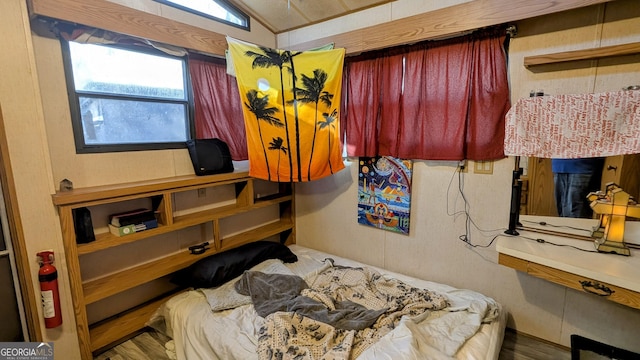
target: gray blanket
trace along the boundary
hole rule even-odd
[[[291,312],[331,325],[337,329],[354,330],[360,330],[370,327],[387,309],[371,310],[359,304],[348,300],[338,301],[331,307],[317,300],[301,295],[302,291],[309,288],[306,282],[298,276],[292,275],[270,274],[254,271],[246,271],[235,286],[237,292],[251,297],[255,310],[261,317],[265,318],[269,315],[276,312]]]

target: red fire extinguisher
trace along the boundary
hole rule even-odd
[[[38,274],[41,292],[41,297],[46,328],[54,328],[60,326],[62,321],[58,285],[58,276],[56,268],[52,265],[54,257],[53,251],[44,251],[36,253],[40,260],[40,268]]]

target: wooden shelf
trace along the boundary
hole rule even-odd
[[[599,253],[594,250],[593,240],[589,242],[568,237],[563,234],[549,235],[523,229],[519,229],[522,238],[514,237],[499,237],[496,246],[498,253],[498,263],[524,273],[579,291],[640,310],[640,268],[637,254],[632,252],[631,257]],[[553,246],[547,243],[529,240],[528,239],[538,238],[560,246]],[[571,219],[584,221],[590,219]]]
[[[517,270],[542,279],[577,290],[603,297],[611,301],[634,308],[640,309],[640,293],[623,288],[607,283],[553,268],[501,253],[499,255],[499,264],[516,269]],[[593,288],[592,284],[598,286],[611,292],[610,294],[604,293],[599,293],[598,290]]]
[[[186,267],[207,256],[216,252],[212,247],[202,254],[194,255],[188,251],[184,251],[130,268],[125,270],[92,280],[83,283],[84,303],[90,304],[108,297],[167,275]],[[278,221],[233,236],[222,240],[222,251],[247,243],[267,238],[292,228],[292,223]]]
[[[146,238],[163,234],[227,217],[233,215],[242,213],[284,202],[290,201],[294,197],[290,194],[286,195],[275,194],[263,199],[256,200],[252,206],[238,207],[237,204],[233,205],[228,205],[184,215],[174,217],[172,225],[165,225],[159,224],[157,228],[140,232],[125,236],[117,236],[110,233],[96,234],[96,240],[85,244],[78,244],[78,255],[82,255],[141,240]]]
[[[87,306],[115,295],[162,278],[178,271],[209,255],[248,243],[280,235],[280,242],[295,243],[293,184],[279,184],[277,193],[256,199],[254,184],[256,179],[249,177],[247,171],[241,170],[235,172],[208,176],[187,176],[77,189],[52,195],[53,203],[58,207],[76,320],[76,327],[82,359],[93,359],[93,352],[113,343],[142,328],[151,315],[166,298],[157,300],[134,307],[92,326],[88,325]],[[203,254],[194,255],[184,249],[122,269],[118,269],[107,275],[92,279],[84,279],[78,257],[154,237],[207,223],[212,223],[212,233],[200,232],[196,240],[208,241],[211,245]],[[159,224],[156,228],[120,237],[107,233],[98,234],[95,241],[77,245],[73,217],[74,210],[83,207],[97,208],[103,214],[115,204],[144,199],[149,199],[159,215]],[[222,219],[246,214],[275,205],[271,211],[276,221],[263,223],[223,238],[220,227],[226,226]],[[229,199],[215,197],[193,200],[196,194],[188,194],[201,189],[226,185],[221,191],[226,194],[228,189],[235,193],[235,202],[229,205],[222,205]],[[182,199],[179,214],[176,208],[175,198]],[[111,251],[108,256],[117,256],[117,252]]]
[[[560,63],[565,62],[583,60],[590,60],[616,56],[631,55],[640,53],[640,42],[595,48],[554,53],[546,54],[542,55],[528,56],[524,58],[524,66],[527,67]]]
[[[234,205],[230,205],[180,216],[176,216],[174,219],[174,223],[171,227],[183,228],[219,219],[265,207],[287,201],[291,201],[292,197],[290,194],[286,196],[281,197],[268,201],[259,201],[250,206],[242,207],[238,207]]]
[[[96,240],[92,242],[83,244],[78,244],[77,249],[78,256],[106,249],[112,247],[138,241],[142,239],[162,234],[171,231],[167,226],[160,225],[156,228],[140,232],[134,233],[130,235],[119,237],[110,233],[96,234]]]
[[[251,242],[270,237],[287,231],[293,229],[294,226],[292,222],[281,221],[269,224],[250,230],[222,239],[222,243],[220,251],[224,251]]]
[[[292,200],[292,195],[277,195],[269,199],[256,201],[251,207],[239,207],[236,205],[229,205],[186,215],[176,216],[173,220],[173,225],[159,225],[158,228],[148,230],[121,237],[108,233],[97,234],[95,241],[77,246],[78,255],[82,255],[133,242],[143,239],[167,233],[212,221],[233,215],[251,211],[260,208]]]
[[[133,199],[142,197],[139,194],[146,194],[143,196],[156,195],[168,190],[175,191],[184,191],[194,188],[200,188],[204,186],[216,186],[241,182],[249,180],[248,172],[243,170],[238,170],[230,173],[202,176],[191,175],[185,176],[158,179],[127,183],[82,188],[76,189],[66,192],[58,192],[53,195],[53,204],[59,206],[76,204],[75,208],[85,206],[124,201],[129,196]]]
[[[125,270],[92,280],[83,283],[84,303],[88,305],[95,302],[116,294],[170,274],[187,266],[215,252],[212,248],[200,255],[193,255],[188,251],[184,251],[133,267]]]
[[[146,322],[164,302],[170,298],[179,294],[181,292],[175,292],[151,301],[124,313],[101,322],[98,324],[90,326],[91,347],[91,351],[95,351],[103,348],[122,338],[122,334],[131,334],[146,327]]]

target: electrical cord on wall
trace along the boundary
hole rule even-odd
[[[486,248],[490,247],[505,228],[486,230],[480,228],[473,220],[470,214],[470,205],[464,193],[463,176],[464,165],[459,165],[452,175],[447,190],[447,194],[449,194],[456,172],[458,175],[458,191],[462,198],[464,205],[464,211],[450,212],[448,197],[447,198],[447,215],[452,216],[456,216],[462,214],[465,216],[465,234],[459,236],[459,240],[472,247],[477,248]],[[471,234],[472,226],[482,233],[501,232],[495,235],[487,245],[473,244],[471,240]]]
[[[571,230],[583,231],[589,233],[593,232],[591,231],[593,230],[576,227],[564,225],[557,225],[553,224],[543,221],[538,221],[522,220],[523,219],[519,220],[524,223],[536,224],[537,225],[553,227],[558,228],[573,229]]]
[[[542,221],[537,221],[521,220],[521,222],[526,223],[534,224],[543,226],[547,226],[551,227],[560,228],[570,229],[578,231],[583,231],[589,234],[590,236],[593,231],[592,229],[587,229],[570,226],[562,225],[558,225],[552,224]],[[630,243],[625,243],[627,247],[636,249],[640,249],[640,244]]]
[[[596,250],[589,250],[577,247],[572,245],[566,244],[559,244],[555,243],[539,238],[533,238],[525,236],[519,235],[517,237],[532,241],[537,241],[535,242],[542,244],[546,244],[561,247],[568,247],[581,251],[586,252],[597,253],[601,253]]]
[[[458,190],[464,202],[464,211],[450,212],[449,203],[447,199],[447,214],[450,216],[456,216],[462,214],[465,216],[465,234],[459,236],[459,240],[474,248],[487,248],[491,246],[499,236],[510,236],[502,234],[502,232],[505,228],[490,230],[484,230],[479,228],[470,215],[470,205],[464,193],[463,177],[462,173],[463,167],[459,165],[452,176],[446,193],[449,194],[456,172],[458,175]],[[488,244],[484,245],[472,243],[470,234],[471,232],[472,226],[482,233],[485,233],[498,231],[501,233],[495,234]],[[535,238],[519,235],[513,237],[519,237],[527,240],[534,241],[541,244],[546,244],[559,247],[569,247],[583,252],[600,253],[596,250],[589,250],[566,244],[560,244],[552,242],[539,238]],[[549,224],[544,222],[538,222],[528,221],[530,222],[545,226],[563,227],[581,231],[591,231],[581,228]]]

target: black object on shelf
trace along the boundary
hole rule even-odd
[[[522,186],[522,181],[520,178],[523,172],[523,168],[519,168],[513,171],[512,180],[512,185],[511,202],[509,224],[508,228],[504,233],[511,235],[519,235],[516,229],[517,226],[520,225],[519,219],[521,202]]]
[[[186,143],[193,166],[195,174],[199,176],[233,172],[234,170],[232,159],[228,145],[223,141],[214,137],[213,139],[189,139]]]
[[[90,210],[86,207],[82,207],[72,210],[74,223],[74,227],[76,236],[76,242],[79,244],[87,243],[95,241],[95,236],[93,227],[92,222]]]

